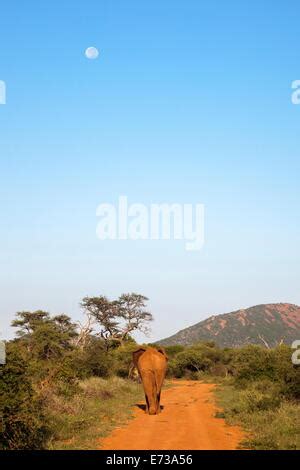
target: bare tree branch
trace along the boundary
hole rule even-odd
[[[258,334],[258,336],[264,344],[268,350],[269,348],[270,350],[270,346],[269,345],[262,335]]]
[[[149,330],[148,323],[153,320],[152,314],[144,309],[146,308],[147,297],[134,293],[121,295],[118,300],[111,301],[104,296],[96,297],[85,297],[81,304],[86,313],[101,327],[99,334],[106,344],[108,349],[110,344],[114,341],[123,344],[134,331],[140,331],[146,334]]]

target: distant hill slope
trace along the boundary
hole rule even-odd
[[[194,325],[180,331],[174,335],[160,341],[159,344],[164,345],[172,345],[176,344],[189,345],[202,341],[212,340],[221,347],[239,347],[248,344],[259,344],[268,347],[272,347],[277,345],[282,342],[290,345],[293,341],[300,338],[300,307],[296,305],[283,303],[273,304],[260,305],[225,314],[215,315]]]

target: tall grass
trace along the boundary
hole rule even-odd
[[[53,435],[48,445],[48,449],[96,449],[100,447],[100,439],[109,433],[115,426],[124,424],[131,417],[133,405],[142,398],[142,390],[140,385],[121,378],[115,377],[105,379],[94,377],[82,381],[79,385],[79,391],[72,398],[68,397],[59,396],[55,394],[48,396],[46,406],[49,425],[52,431]]]
[[[216,415],[225,418],[229,424],[242,425],[246,432],[247,436],[242,446],[250,449],[265,450],[300,450],[300,403],[295,401],[289,401],[280,397],[277,387],[274,383],[266,381],[259,381],[251,384],[244,389],[240,389],[228,384],[223,384],[217,388],[216,393],[218,404],[224,410]]]

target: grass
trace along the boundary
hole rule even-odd
[[[100,445],[100,439],[110,433],[114,427],[125,424],[132,415],[132,409],[133,405],[143,398],[143,394],[141,385],[117,377],[107,379],[95,378],[91,378],[81,382],[79,392],[75,394],[72,398],[61,397],[54,395],[50,398],[47,406],[49,423],[54,435],[47,447],[52,450],[76,450],[74,449],[86,450],[97,449]]]
[[[281,399],[273,384],[261,382],[251,384],[245,389],[239,389],[225,382],[217,387],[215,391],[218,405],[222,408],[222,412],[218,412],[216,416],[224,418],[230,424],[241,425],[245,431],[247,436],[245,440],[242,444],[244,448],[260,450],[300,450],[300,406],[299,402],[294,402]]]

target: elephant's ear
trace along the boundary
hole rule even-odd
[[[136,367],[137,367],[137,364],[140,357],[146,350],[146,348],[141,346],[142,347],[140,347],[132,353],[133,358],[133,362]]]
[[[168,360],[168,357],[166,353],[164,348],[162,347],[160,347],[156,350],[165,356],[166,360]]]

